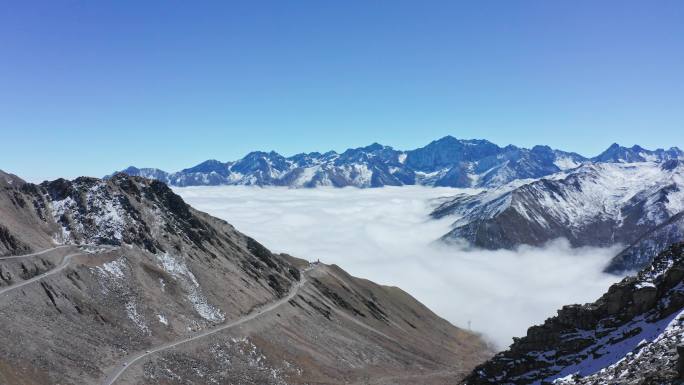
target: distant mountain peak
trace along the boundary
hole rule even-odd
[[[136,167],[131,165],[131,166],[128,167],[123,170],[122,171],[122,172],[135,171],[139,171],[140,169]]]
[[[451,135],[447,135],[434,141],[432,142],[441,142],[456,141],[460,141],[460,140]]]
[[[370,151],[378,151],[386,148],[387,147],[376,142],[372,143],[372,144],[362,148],[363,150]]]
[[[592,161],[597,162],[611,162],[628,163],[654,161],[662,162],[671,159],[684,159],[684,152],[675,147],[668,150],[667,151],[661,148],[653,150],[649,150],[635,144],[631,147],[624,147],[616,143],[614,143],[600,154],[593,158]]]
[[[512,145],[503,147],[483,139],[459,139],[451,135],[446,135],[419,148],[411,150],[399,150],[376,142],[364,147],[350,148],[341,153],[333,151],[301,153],[286,157],[275,151],[252,151],[237,161],[223,162],[214,159],[208,160],[190,168],[172,173],[150,168],[141,169],[130,167],[122,171],[129,174],[157,179],[176,186],[211,185],[271,185],[297,187],[335,186],[378,187],[390,185],[416,185],[463,187],[497,187],[517,179],[541,178],[561,171],[571,170],[589,161],[615,163],[625,163],[651,161],[661,162],[670,159],[684,159],[684,153],[676,147],[666,150],[647,150],[637,145],[627,148],[615,143],[596,157],[588,159],[576,153],[557,150],[547,145],[537,145],[529,149]]]
[[[533,145],[532,151],[547,151],[549,152],[554,150],[549,146],[547,145],[535,145],[534,147]]]

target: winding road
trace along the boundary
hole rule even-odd
[[[42,279],[60,272],[68,266],[71,258],[77,256],[94,254],[92,252],[84,251],[78,251],[80,252],[73,253],[63,256],[59,264],[54,268],[46,272],[8,287],[0,288],[0,296]],[[0,260],[29,258],[43,255],[49,252],[59,249],[71,247],[79,247],[75,245],[63,245],[30,254],[13,256],[0,257]],[[113,247],[105,247],[98,252],[106,251],[111,251]]]
[[[2,288],[0,288],[0,295],[4,295],[6,293],[17,289],[52,275],[61,271],[67,267],[72,257],[85,254],[83,251],[76,253],[65,255],[59,265],[52,269],[44,273],[10,286]],[[60,246],[31,254],[3,257],[0,260],[12,259],[27,258],[42,255],[54,250],[67,247],[74,247],[69,245],[67,246]]]
[[[300,289],[307,281],[306,273],[312,268],[304,270],[304,274],[301,275],[302,279],[297,284],[292,287],[288,296],[282,298],[264,307],[258,309],[240,318],[230,322],[185,338],[171,342],[168,342],[146,350],[142,352],[136,352],[122,359],[116,367],[117,369],[105,378],[101,385],[111,385],[131,366],[142,359],[158,352],[170,349],[185,343],[200,339],[227,329],[235,327],[245,323],[274,310],[294,298],[298,293]]]
[[[13,259],[17,259],[33,257],[45,254],[49,252],[63,248],[72,247],[74,247],[74,245],[62,245],[47,249],[37,252],[29,254],[18,255],[10,256],[6,256],[0,257],[0,260]]]

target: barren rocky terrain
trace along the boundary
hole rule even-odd
[[[286,255],[275,254],[222,221],[190,208],[163,183],[119,174],[106,181],[89,178],[61,180],[34,185],[4,173],[0,177],[0,224],[3,230],[0,269],[0,383],[17,385],[72,384],[341,384],[345,383],[372,384],[452,384],[492,353],[480,337],[452,326],[398,288],[382,286],[350,276],[337,266],[315,265]]]

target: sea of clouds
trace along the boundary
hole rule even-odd
[[[370,189],[342,188],[295,189],[222,186],[218,187],[191,187],[174,189],[193,207],[228,221],[241,231],[255,238],[275,252],[286,252],[298,257],[336,264],[354,275],[387,285],[398,286],[415,297],[438,314],[458,326],[481,332],[499,348],[507,348],[513,336],[523,336],[529,326],[542,322],[564,304],[592,302],[620,277],[603,274],[602,269],[618,248],[571,248],[566,241],[559,240],[542,247],[521,247],[514,251],[505,250],[491,251],[444,245],[434,241],[448,231],[453,218],[434,220],[428,217],[438,198],[474,190],[412,186]]]

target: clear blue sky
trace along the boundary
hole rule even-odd
[[[650,147],[684,146],[684,1],[337,1],[56,1],[4,3],[0,12],[0,168],[31,180],[82,175],[100,176],[129,165],[152,166],[172,171],[212,158],[231,161],[254,149],[275,150],[286,155],[304,151],[342,150],[376,141],[399,148],[413,148],[448,134],[463,138],[485,138],[501,145],[531,146],[538,143],[593,156],[613,142]]]

